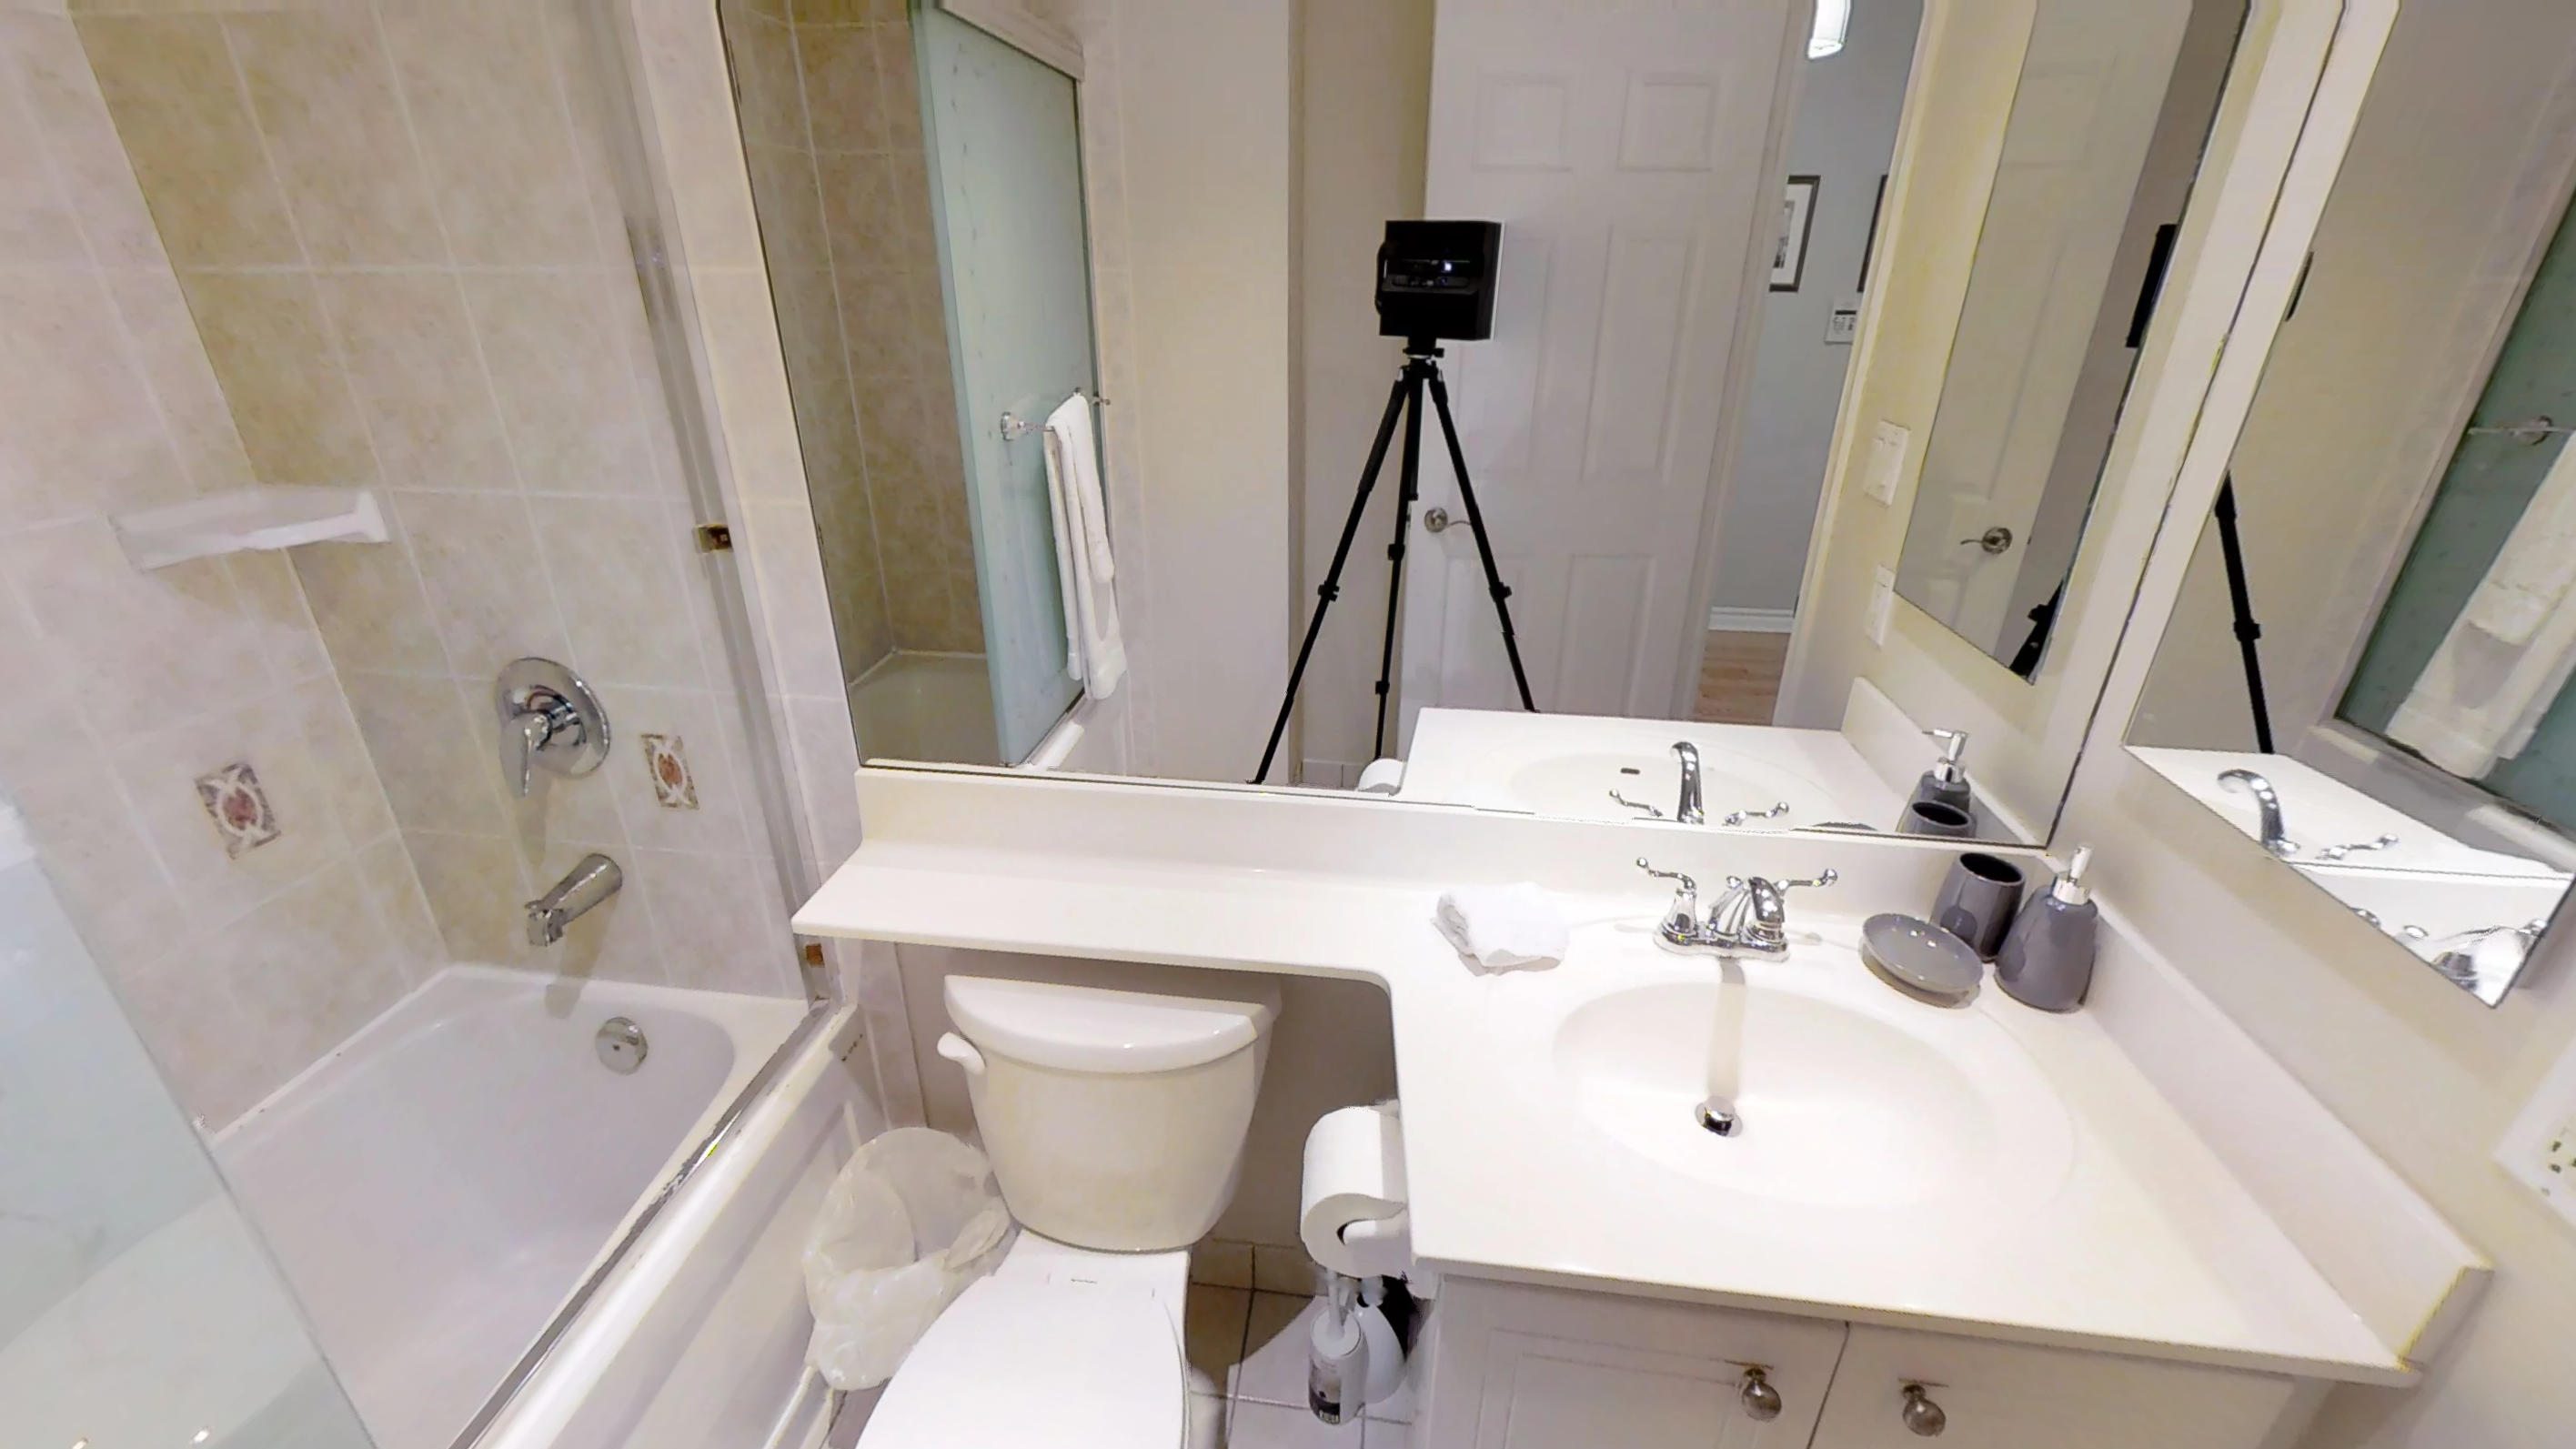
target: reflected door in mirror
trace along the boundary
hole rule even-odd
[[[2156,288],[2190,192],[2245,10],[2244,0],[2042,0],[2030,37],[1903,547],[1898,587],[1905,598],[2025,678],[2040,666],[2147,330]]]

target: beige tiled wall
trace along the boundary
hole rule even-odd
[[[574,0],[249,0],[234,5],[89,1],[73,15],[240,434],[247,472],[262,483],[367,485],[384,490],[395,543],[299,549],[295,566],[450,957],[693,986],[781,993],[797,989],[784,900],[768,860],[689,502],[657,384],[600,121],[598,81]],[[608,764],[582,780],[542,775],[534,798],[515,801],[501,784],[491,690],[498,666],[524,653],[562,659],[600,689],[616,732]],[[626,891],[550,952],[521,943],[519,906],[591,849],[626,867]],[[695,777],[697,809],[657,804],[640,744],[645,733],[679,737]]]
[[[741,99],[741,124],[818,527],[846,678],[855,679],[890,650],[980,652],[983,639],[911,36],[900,0],[724,0],[719,8]]]
[[[126,563],[108,521],[115,513],[245,484],[254,473],[77,36],[56,7],[0,3],[0,785],[29,815],[48,872],[189,1110],[214,1124],[232,1118],[440,965],[445,953],[379,781],[293,570],[280,554],[243,554],[140,573]],[[281,830],[268,844],[231,857],[197,794],[196,778],[238,761],[254,765]],[[234,238],[260,198],[231,198],[209,225]]]

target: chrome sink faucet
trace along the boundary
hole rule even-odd
[[[1681,823],[1698,824],[1705,822],[1700,755],[1694,744],[1688,741],[1676,741],[1670,748],[1680,762],[1681,772],[1678,802],[1674,818]]]
[[[2300,847],[2286,835],[2281,801],[2275,786],[2263,775],[2246,768],[2233,768],[2220,773],[2217,778],[2222,788],[2243,791],[2255,799],[2259,812],[2259,828],[2262,846],[2275,857],[2286,858],[2297,853]]]
[[[543,896],[524,905],[526,939],[532,947],[545,948],[561,942],[569,923],[610,900],[622,888],[622,870],[612,859],[595,852],[585,856]]]
[[[1656,928],[1658,939],[1667,949],[1684,952],[1703,952],[1729,958],[1782,959],[1788,955],[1785,896],[1791,889],[1829,887],[1839,879],[1837,870],[1827,869],[1813,879],[1776,881],[1761,876],[1728,878],[1728,888],[1702,920],[1698,910],[1696,881],[1685,873],[1658,869],[1642,856],[1634,863],[1649,876],[1676,882],[1676,895]]]

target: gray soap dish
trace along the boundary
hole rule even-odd
[[[1949,932],[1919,918],[1899,913],[1883,913],[1866,919],[1861,934],[1861,957],[1876,975],[1900,993],[1932,1005],[1951,1007],[1964,1005],[1975,997],[1983,981],[1984,965],[1970,948]]]

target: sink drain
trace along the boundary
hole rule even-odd
[[[1721,1098],[1711,1097],[1698,1104],[1694,1109],[1694,1117],[1700,1127],[1713,1135],[1727,1137],[1734,1135],[1740,1127],[1740,1119],[1730,1105]]]
[[[628,1018],[620,1016],[606,1019],[595,1034],[595,1049],[601,1064],[614,1073],[622,1075],[634,1073],[643,1063],[648,1053],[648,1042],[640,1026]]]

